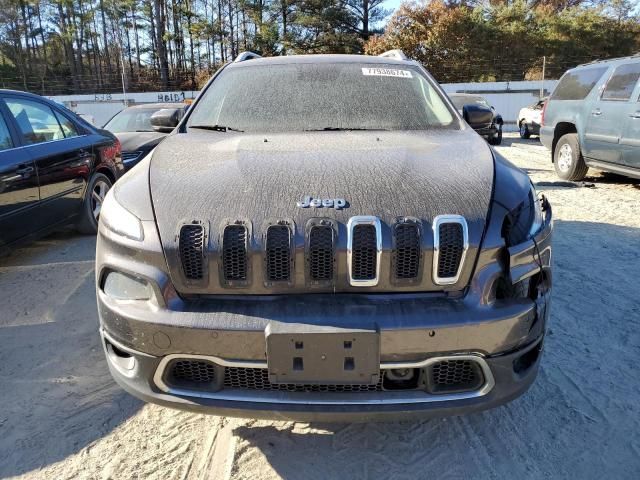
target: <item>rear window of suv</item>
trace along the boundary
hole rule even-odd
[[[629,100],[637,82],[640,77],[640,62],[636,63],[626,64],[617,67],[614,73],[607,83],[606,87],[602,95],[602,100],[609,100],[624,101]]]
[[[596,84],[607,70],[606,66],[591,68],[583,68],[568,72],[563,76],[554,91],[551,98],[557,100],[582,100],[588,95]]]

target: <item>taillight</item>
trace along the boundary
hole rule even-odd
[[[546,112],[547,105],[549,100],[548,100],[544,102],[541,114],[541,121],[540,119],[541,126],[544,126],[545,110]]]
[[[119,140],[115,139],[114,143],[107,147],[101,148],[102,157],[102,161],[115,161],[121,154],[121,144]]]

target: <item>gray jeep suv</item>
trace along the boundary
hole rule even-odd
[[[97,245],[96,276],[101,335],[111,374],[126,390],[147,401],[190,410],[238,416],[345,421],[463,413],[498,406],[524,393],[535,379],[540,360],[551,293],[551,208],[544,198],[539,198],[526,174],[506,161],[466,124],[432,77],[419,65],[397,52],[378,57],[339,55],[260,58],[246,53],[217,72],[175,130],[152,152],[118,182],[103,205]]]
[[[563,179],[577,181],[584,178],[589,167],[640,178],[640,56],[636,56],[589,63],[566,71],[544,108],[540,137],[543,144],[551,150],[552,158],[556,172]]]

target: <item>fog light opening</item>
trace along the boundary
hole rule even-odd
[[[108,354],[109,358],[113,364],[123,371],[130,372],[134,370],[136,363],[135,357],[119,348],[114,345],[107,340],[105,340],[106,349]]]
[[[526,373],[538,360],[541,352],[543,343],[541,341],[540,343],[527,352],[522,355],[513,361],[513,369],[515,373],[520,374]]]
[[[118,300],[134,300],[145,301],[150,299],[152,295],[151,287],[146,280],[120,272],[114,271],[109,271],[105,277],[103,286],[103,290],[108,296]]]
[[[529,296],[534,302],[548,292],[549,288],[549,283],[548,278],[545,272],[540,272],[535,275],[530,279],[529,286]]]

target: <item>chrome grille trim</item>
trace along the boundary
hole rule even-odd
[[[468,233],[468,228],[466,220],[463,216],[457,215],[438,215],[433,222],[434,247],[433,262],[433,280],[436,285],[451,285],[457,283],[464,265],[467,251],[469,246]],[[439,275],[440,247],[440,225],[450,223],[460,224],[462,228],[463,242],[463,249],[457,271],[455,276],[442,278]]]
[[[349,281],[350,285],[358,287],[366,287],[375,286],[379,283],[382,248],[382,244],[381,223],[378,217],[372,216],[356,216],[350,218],[347,225],[347,231],[348,235],[347,244],[347,257]],[[376,273],[374,278],[370,279],[358,279],[354,278],[353,259],[353,250],[354,228],[359,225],[370,225],[375,228],[376,238]]]
[[[333,404],[345,404],[349,405],[368,404],[390,404],[429,403],[477,398],[487,394],[495,387],[495,379],[485,359],[479,354],[465,354],[434,357],[414,362],[389,362],[381,363],[380,369],[413,368],[424,368],[436,363],[448,360],[468,360],[476,362],[481,369],[484,377],[484,384],[477,390],[468,392],[444,394],[432,394],[422,391],[390,391],[366,393],[361,392],[354,395],[350,393],[324,393],[316,395],[293,393],[289,395],[281,391],[257,391],[250,394],[246,389],[240,392],[230,389],[212,392],[171,387],[165,383],[164,378],[165,369],[175,359],[189,359],[210,361],[222,366],[253,368],[267,368],[267,361],[255,361],[229,360],[207,355],[179,354],[171,354],[162,358],[154,375],[154,381],[157,387],[163,392],[181,396],[245,402],[328,405]]]

